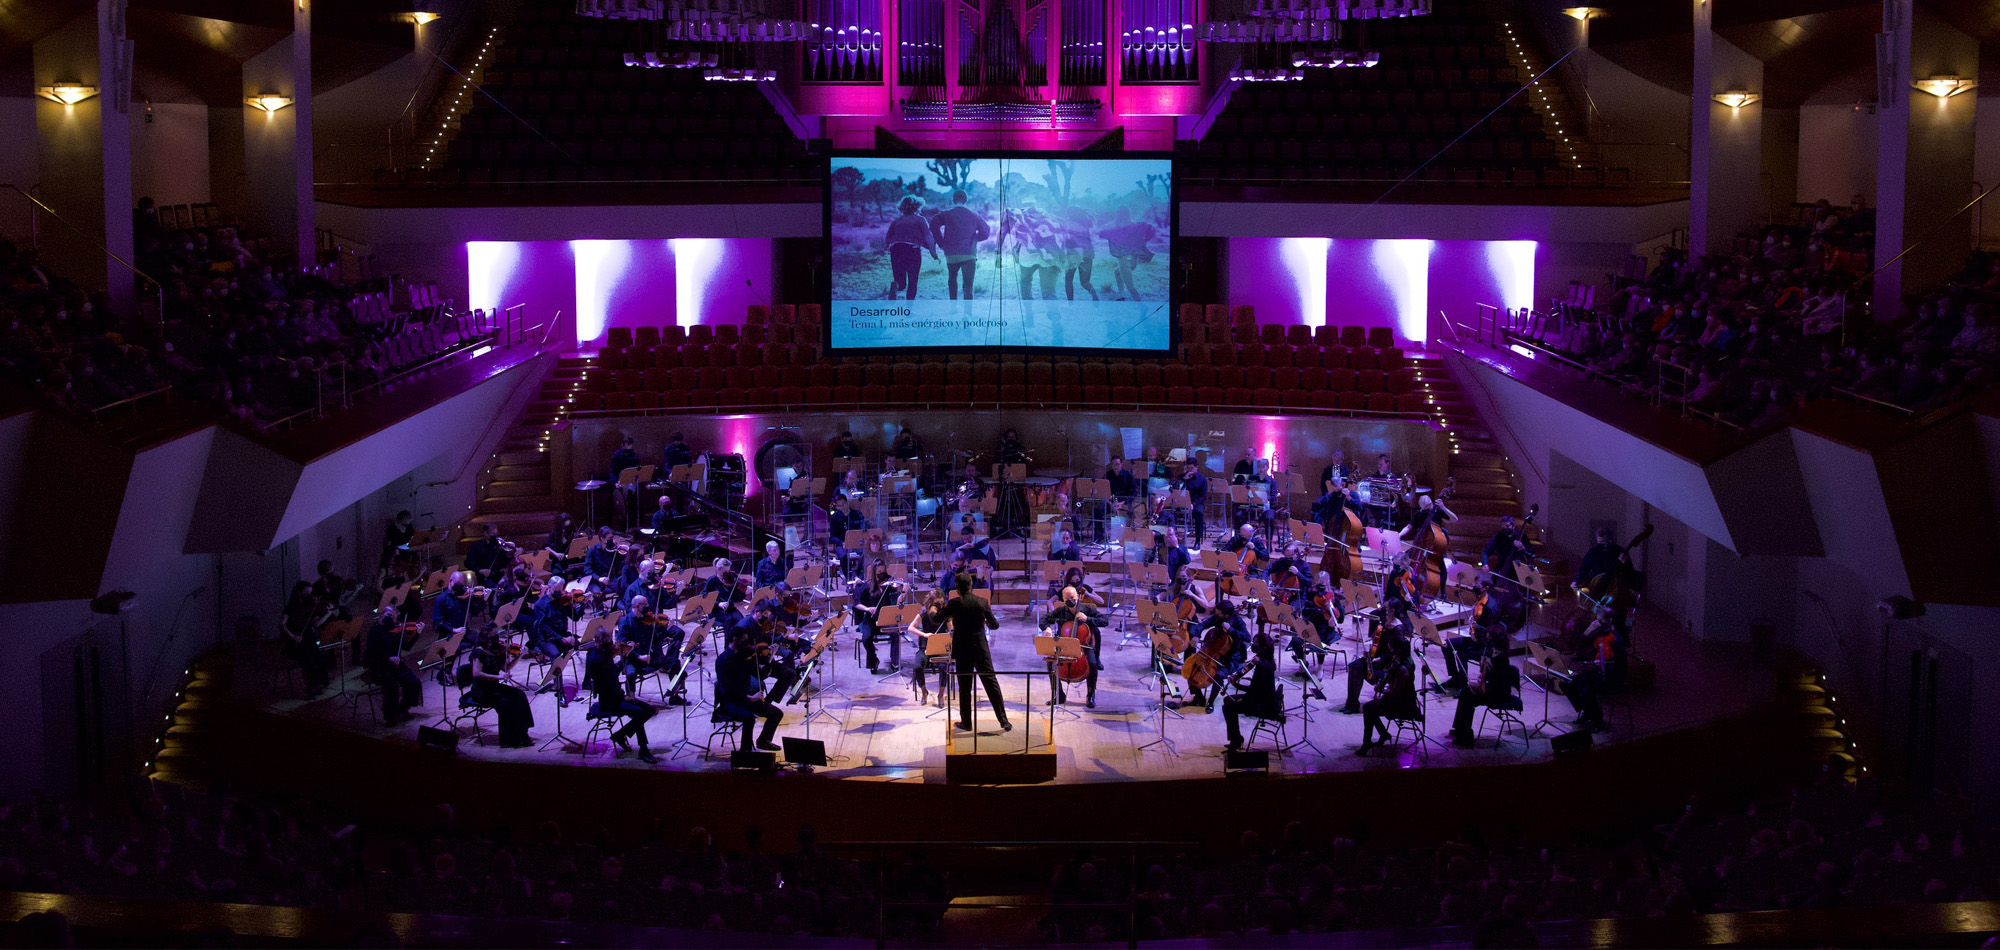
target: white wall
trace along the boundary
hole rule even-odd
[[[132,190],[135,198],[151,196],[159,206],[210,201],[209,124],[208,107],[202,104],[160,103],[151,104],[151,122],[147,121],[149,105],[135,101],[130,110],[132,161]]]

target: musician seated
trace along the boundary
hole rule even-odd
[[[1337,481],[1312,503],[1310,512],[1313,522],[1319,524],[1327,531],[1336,531],[1344,518],[1348,499]]]
[[[404,628],[394,606],[382,609],[367,635],[364,652],[364,666],[370,681],[380,688],[384,725],[393,727],[409,720],[411,716],[409,710],[420,702],[421,686],[418,677],[402,659]]]
[[[447,578],[447,587],[437,595],[433,603],[432,625],[440,637],[447,637],[465,631],[473,594],[465,576],[462,572],[454,572]]]
[[[850,609],[852,618],[859,627],[869,669],[872,674],[881,674],[876,642],[886,636],[879,626],[880,611],[900,600],[901,586],[894,581],[884,560],[876,560],[865,579],[850,586]],[[891,672],[899,671],[902,639],[899,635],[888,635]],[[964,568],[963,558],[954,554],[953,571]]]
[[[962,554],[954,552],[944,572],[940,576],[936,588],[945,595],[950,595],[955,591],[957,578],[962,573],[972,573],[968,567],[968,562]],[[973,577],[976,586],[977,580],[976,573]]]
[[[1482,558],[1488,571],[1510,579],[1514,577],[1513,566],[1516,561],[1531,558],[1522,533],[1518,528],[1516,520],[1511,515],[1502,517],[1500,528],[1483,549]]]
[[[577,645],[577,639],[570,634],[570,625],[576,618],[578,609],[573,595],[567,589],[554,591],[546,590],[540,598],[523,610],[521,615],[526,621],[525,632],[526,647],[539,653],[552,663],[563,654]],[[556,687],[553,667],[550,675],[538,689],[537,693],[553,691]],[[568,697],[562,697],[560,701],[566,703]]]
[[[1416,509],[1409,522],[1399,536],[1413,542],[1421,542],[1428,528],[1434,525],[1448,537],[1448,530],[1445,526],[1451,521],[1456,520],[1456,516],[1440,501],[1434,500],[1429,494],[1416,497]]]
[[[1454,747],[1466,748],[1473,747],[1472,719],[1476,709],[1482,706],[1505,710],[1520,711],[1523,701],[1514,693],[1520,682],[1520,673],[1511,663],[1503,651],[1489,652],[1482,664],[1480,681],[1475,688],[1468,689],[1459,695],[1451,734]]]
[[[1051,585],[1047,610],[1053,611],[1062,605],[1064,590],[1075,590],[1082,600],[1091,605],[1102,607],[1107,601],[1085,579],[1085,573],[1081,568],[1073,567],[1065,571],[1061,582]]]
[[[909,428],[903,427],[899,431],[892,443],[889,455],[892,459],[904,461],[915,460],[921,457],[922,449],[919,440]]]
[[[1247,624],[1234,602],[1218,597],[1212,613],[1204,620],[1199,631],[1191,640],[1191,644],[1205,642],[1213,632],[1226,633],[1230,638],[1230,647],[1221,659],[1220,666],[1209,692],[1205,697],[1198,693],[1191,701],[1210,709],[1216,708],[1227,680],[1240,670],[1247,658],[1250,639]]]
[[[593,578],[595,583],[603,583],[602,579],[606,578],[613,574],[620,566],[620,556],[615,534],[609,526],[599,528],[598,541],[586,549],[584,556],[584,569]]]
[[[767,692],[756,669],[755,646],[748,635],[738,635],[731,640],[731,649],[717,662],[715,684],[717,701],[715,718],[719,721],[741,721],[743,731],[743,746],[750,747],[752,726],[759,719],[763,720],[763,728],[755,743],[756,748],[767,751],[778,751],[779,747],[773,740],[784,714],[782,708],[766,700]]]
[[[671,493],[663,492],[659,497],[655,512],[651,515],[649,526],[655,536],[656,541],[668,532],[668,527],[672,521],[680,516]]]
[[[862,450],[851,431],[842,431],[839,436],[833,448],[833,457],[837,459],[850,459],[859,458],[862,454]]]
[[[1113,457],[1110,461],[1104,477],[1109,484],[1110,491],[1114,499],[1122,503],[1129,503],[1139,495],[1139,483],[1132,473],[1127,469],[1125,461],[1122,457]]]
[[[1258,633],[1252,642],[1249,666],[1238,675],[1249,675],[1249,683],[1242,692],[1224,699],[1221,706],[1225,720],[1229,751],[1238,751],[1243,747],[1244,739],[1240,726],[1240,718],[1244,716],[1261,719],[1282,721],[1286,717],[1277,686],[1273,639],[1265,633]]]
[[[765,543],[765,556],[756,565],[754,571],[754,582],[756,587],[763,588],[767,587],[776,588],[783,588],[789,569],[786,559],[780,555],[780,545],[776,540]]]
[[[1353,467],[1346,461],[1344,452],[1337,450],[1333,453],[1332,461],[1322,470],[1320,485],[1323,489],[1331,482],[1335,490],[1353,477]]]
[[[551,572],[560,573],[569,563],[568,551],[577,532],[569,512],[557,512],[552,528],[545,540],[544,551],[549,555],[548,568]]]
[[[1350,661],[1347,668],[1346,701],[1339,711],[1349,715],[1363,712],[1360,694],[1364,683],[1374,681],[1380,687],[1380,678],[1390,666],[1409,663],[1410,647],[1410,631],[1407,615],[1398,615],[1389,622],[1378,626],[1370,646]]]
[[[594,715],[623,717],[627,721],[609,736],[616,749],[615,757],[622,758],[631,753],[631,738],[637,736],[637,757],[648,765],[658,763],[650,751],[645,724],[655,713],[654,707],[628,696],[628,688],[620,685],[620,665],[610,632],[600,629],[586,659],[583,684],[592,692],[595,703]]]
[[[638,680],[644,675],[657,671],[664,671],[670,675],[678,671],[681,630],[655,612],[645,595],[633,598],[631,608],[618,624],[616,638],[618,642],[629,645],[621,670],[625,678],[625,695],[636,696]]]
[[[1044,635],[1059,636],[1075,624],[1089,629],[1075,631],[1077,639],[1081,642],[1087,668],[1087,708],[1094,708],[1098,674],[1101,663],[1099,658],[1105,617],[1093,604],[1086,602],[1078,588],[1066,586],[1061,592],[1058,604],[1044,616],[1041,629]],[[1055,682],[1055,700],[1058,705],[1066,702],[1060,679]]]
[[[539,595],[538,582],[531,579],[525,566],[516,564],[512,569],[498,575],[494,581],[490,597],[492,607],[496,610],[516,601]],[[524,624],[518,613],[512,627],[517,628]]]
[[[482,536],[471,543],[466,552],[464,564],[466,569],[472,572],[477,579],[486,580],[502,555],[502,544],[496,524],[489,522],[482,526]]]
[[[800,650],[800,642],[779,625],[776,618],[778,606],[776,599],[765,599],[753,605],[748,616],[744,617],[730,633],[731,639],[741,634],[750,638],[761,661],[759,674],[773,679],[768,694],[775,699],[788,695],[800,674],[790,661]]]
[[[334,615],[343,619],[349,616],[346,608],[359,588],[359,584],[351,584],[335,572],[333,562],[329,560],[321,560],[317,566],[317,575],[311,586],[311,591],[314,598],[331,609]]]
[[[926,661],[928,654],[927,642],[930,636],[939,633],[948,633],[951,627],[943,612],[943,606],[946,602],[945,598],[934,598],[907,627],[907,632],[915,638],[919,648],[918,654],[920,658],[913,666],[913,684],[919,695],[919,705],[928,704],[929,692],[926,685]],[[940,672],[940,690],[944,688],[944,675]]]
[[[732,565],[726,559],[718,558],[715,563],[719,570],[707,580],[702,593],[723,592],[740,597],[746,595],[748,591],[743,590],[743,580]]]
[[[1303,544],[1295,542],[1285,546],[1280,556],[1272,562],[1267,572],[1273,587],[1282,586],[1289,591],[1299,591],[1305,588],[1312,573],[1312,566],[1306,558]]]
[[[648,561],[639,570],[637,577],[623,588],[618,597],[618,605],[620,609],[631,609],[635,599],[648,596],[659,578],[660,566],[658,562]]]
[[[494,710],[497,715],[500,748],[523,748],[532,744],[527,732],[533,725],[532,711],[525,691],[513,681],[507,667],[506,649],[499,639],[497,628],[489,627],[474,638],[469,661],[461,667],[462,674],[469,677],[469,685],[460,706],[476,706]]]
[[[1182,543],[1177,529],[1169,525],[1156,538],[1156,542],[1148,556],[1149,562],[1164,565],[1170,580],[1180,577],[1183,571],[1192,561],[1191,553]]]
[[[1068,530],[1062,530],[1058,535],[1056,540],[1052,543],[1048,559],[1054,561],[1079,561],[1083,560],[1082,552],[1076,541],[1072,532]]]
[[[1255,526],[1247,522],[1242,524],[1224,547],[1226,552],[1240,556],[1243,552],[1248,551],[1254,554],[1254,558],[1246,559],[1250,576],[1262,576],[1260,566],[1269,559],[1269,551],[1264,541],[1257,536]]]
[[[977,535],[971,525],[967,524],[960,531],[961,542],[955,551],[968,562],[982,560],[990,564],[996,561],[989,537]]]
[[[1390,720],[1412,720],[1420,715],[1415,688],[1414,670],[1411,664],[1408,644],[1399,637],[1383,659],[1387,666],[1386,672],[1377,673],[1380,681],[1377,696],[1362,705],[1364,720],[1364,741],[1356,750],[1356,755],[1368,755],[1376,745],[1387,745],[1392,737],[1386,722]]]
[[[1578,724],[1592,732],[1603,731],[1609,727],[1603,715],[1602,696],[1622,690],[1627,670],[1629,653],[1627,640],[1620,628],[1617,615],[1608,605],[1596,608],[1596,616],[1584,634],[1587,645],[1577,657],[1573,677],[1562,687],[1578,714]]]

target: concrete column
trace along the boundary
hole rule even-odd
[[[33,44],[33,82],[37,89],[64,82],[98,87],[97,96],[69,105],[38,97],[36,103],[41,198],[62,220],[41,224],[41,257],[52,269],[88,287],[105,287],[116,310],[129,313],[133,301],[136,276],[121,260],[131,262],[133,253],[130,129],[128,116],[130,53],[123,36],[123,0],[96,0],[83,14]]]
[[[1970,92],[1946,98],[1913,89],[1910,83],[1947,75],[1975,81],[1978,77],[1979,42],[1915,6],[1912,0],[1883,0],[1883,31],[1878,36],[1877,177],[1874,303],[1875,319],[1889,321],[1901,314],[1901,297],[1937,284],[1961,268],[1971,246],[1971,215],[1951,216],[1973,197],[1976,96]]]
[[[1765,203],[1760,176],[1762,161],[1762,104],[1757,102],[1735,107],[1716,101],[1713,96],[1739,90],[1761,95],[1763,88],[1763,63],[1715,34],[1712,28],[1713,0],[1694,0],[1691,162],[1690,254],[1727,253],[1736,234],[1757,227]]]
[[[295,25],[289,36],[243,63],[243,97],[273,94],[293,99],[292,105],[270,112],[246,104],[242,106],[243,122],[245,221],[251,228],[268,233],[279,253],[296,255],[301,263],[310,263],[314,249],[314,233],[310,0],[299,0],[291,5]]]

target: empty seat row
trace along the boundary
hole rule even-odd
[[[990,384],[955,383],[942,385],[894,384],[881,388],[861,386],[697,387],[685,389],[584,391],[572,401],[571,414],[609,414],[679,410],[709,412],[762,407],[906,407],[941,408],[1001,405],[1033,405],[1045,408],[1085,408],[1207,411],[1226,410],[1314,411],[1418,419],[1431,417],[1430,404],[1423,394],[1349,391],[1205,386],[1179,386],[1149,391],[1136,386],[1087,386],[1071,384],[1040,391],[1024,383]]]
[[[1421,395],[1421,384],[1411,371],[1310,367],[1278,367],[1167,363],[1052,363],[1003,364],[987,361],[960,370],[938,363],[690,366],[612,368],[599,363],[585,376],[582,391],[599,393],[665,391],[770,389],[849,386],[872,390],[894,386],[940,388],[956,384],[975,386],[1023,385],[1032,391],[1085,387],[1133,388],[1156,400],[1165,390],[1183,387],[1317,392],[1321,391]]]

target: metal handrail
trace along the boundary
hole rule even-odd
[[[112,402],[86,409],[95,421],[100,414],[108,410],[122,406],[132,405],[149,398],[171,392],[174,387],[170,384],[163,384],[158,388],[137,394]]]
[[[1899,414],[1907,418],[1916,416],[1919,410],[1909,408],[1893,402],[1865,395],[1852,390],[1840,387],[1831,387],[1833,392],[1837,395],[1851,399],[1861,403],[1882,408]]]
[[[1459,336],[1459,325],[1440,308],[1438,314],[1457,347],[1463,352],[1463,342]],[[1494,404],[1491,392],[1477,376],[1469,373],[1468,377],[1471,385],[1478,388],[1483,399],[1488,404]],[[1503,414],[1495,413],[1500,428],[1506,431],[1507,437],[1516,446],[1524,445],[1515,434]],[[1546,485],[1548,480],[1535,461],[1532,454],[1524,451],[1523,456],[1538,481]],[[1511,461],[1511,454],[1506,457]],[[1489,307],[1492,305],[1476,305]]]

